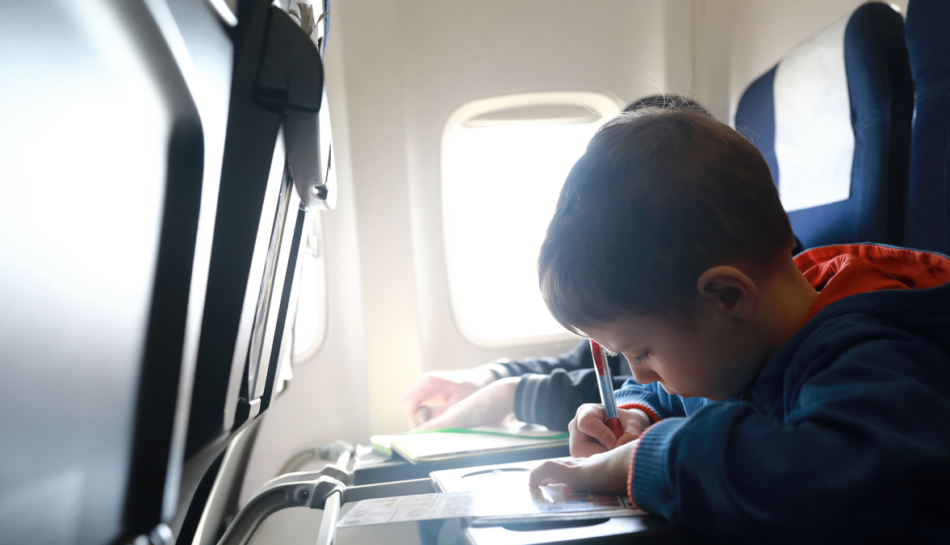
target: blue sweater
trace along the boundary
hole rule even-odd
[[[684,526],[728,542],[765,543],[879,542],[950,543],[950,283],[924,289],[885,290],[850,295],[821,308],[771,359],[743,397],[721,403],[667,394],[655,384],[641,385],[629,380],[617,393],[618,403],[639,403],[652,409],[662,419],[645,432],[635,452],[631,496],[636,505]],[[911,268],[925,278],[944,257],[899,250],[906,255],[924,256],[923,263],[902,263],[892,275],[915,289]],[[879,250],[894,254],[895,248],[839,245],[836,251]]]

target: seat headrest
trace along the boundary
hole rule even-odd
[[[754,143],[768,163],[795,232],[806,246],[869,241],[896,244],[903,241],[903,204],[913,96],[901,15],[884,3],[868,3],[795,48],[773,68],[750,85],[740,99],[735,116],[736,129]]]
[[[837,22],[793,50],[777,66],[773,84],[775,127],[774,147],[778,168],[778,182],[783,205],[788,212],[846,200],[850,196],[851,174],[855,143],[851,123],[850,102],[845,64],[844,40],[848,17]]]

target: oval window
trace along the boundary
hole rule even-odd
[[[495,347],[552,341],[567,333],[550,315],[539,293],[536,264],[540,246],[566,176],[597,129],[621,110],[619,102],[598,93],[546,93],[499,97],[472,102],[458,109],[449,119],[442,136],[442,204],[444,236],[451,299],[456,322],[462,334],[476,345]]]

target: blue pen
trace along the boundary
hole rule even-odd
[[[621,437],[623,431],[615,399],[613,393],[613,386],[611,374],[606,354],[600,345],[592,339],[589,339],[590,344],[595,367],[597,373],[598,383],[602,400],[606,415],[605,423],[611,430],[617,438]]]

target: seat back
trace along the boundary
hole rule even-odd
[[[324,92],[320,51],[289,17],[266,0],[242,1],[244,24],[223,3],[198,0],[92,0],[63,3],[59,10],[42,3],[0,3],[0,191],[0,357],[6,388],[0,399],[0,525],[3,543],[173,543],[189,513],[201,513],[205,501],[194,494],[236,434],[249,427],[280,390],[276,364],[289,353],[285,332],[292,321],[296,259],[308,210],[328,197],[325,153],[321,153],[318,117]]]
[[[903,242],[906,184],[913,91],[904,38],[902,16],[883,3],[864,4],[847,17],[795,48],[768,72],[749,85],[738,103],[734,126],[755,144],[768,163],[794,230],[806,248],[837,243],[870,242],[899,244]]]
[[[906,244],[910,247],[950,254],[950,31],[950,3],[943,0],[910,0],[906,21],[907,43],[915,88],[915,113],[913,126]]]
[[[173,514],[177,499],[187,406],[178,403],[178,385],[194,367],[194,353],[185,347],[197,344],[200,305],[189,305],[198,278],[193,275],[205,160],[204,128],[193,95],[190,64],[164,2],[127,0],[59,3],[7,2],[0,3],[0,164],[0,354],[5,387],[0,402],[0,525],[3,543],[123,543],[154,533],[158,541],[170,534],[160,522]]]
[[[236,437],[246,431],[241,448],[251,449],[255,419],[271,405],[282,388],[281,364],[289,364],[299,253],[310,208],[322,208],[333,199],[329,155],[328,129],[317,118],[326,112],[321,50],[287,13],[267,0],[248,0],[239,15],[225,141],[195,379],[191,398],[180,508],[171,526],[180,539],[190,542],[203,524],[212,535],[218,527],[209,515],[201,519],[213,488],[219,492],[234,484],[216,481],[220,471],[223,478],[242,478],[228,469],[225,453]],[[323,17],[323,37],[329,17]],[[217,513],[223,521],[229,513]]]

